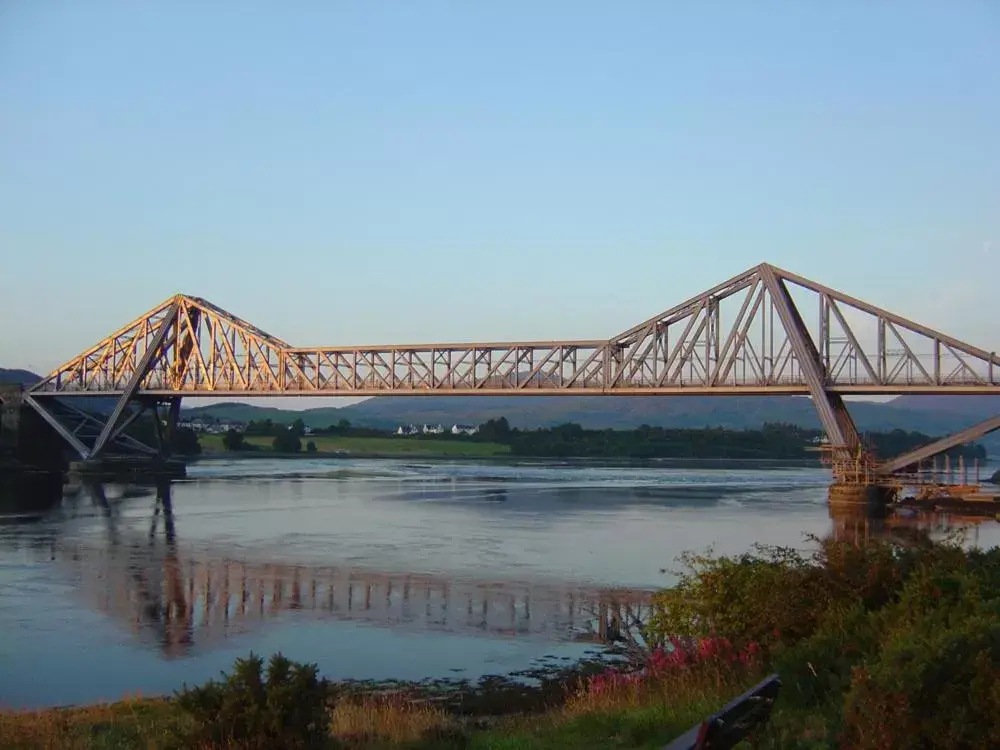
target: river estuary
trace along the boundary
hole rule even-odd
[[[615,611],[641,617],[651,591],[670,583],[678,554],[686,550],[740,553],[756,542],[808,547],[807,535],[860,533],[858,524],[832,518],[826,500],[828,473],[817,468],[662,464],[624,467],[543,463],[485,463],[406,460],[256,460],[205,460],[190,466],[188,480],[173,483],[161,503],[156,488],[113,485],[67,487],[57,505],[44,512],[5,512],[0,518],[0,705],[11,707],[59,705],[163,693],[213,677],[251,649],[266,656],[280,650],[292,658],[317,662],[324,676],[354,679],[475,677],[525,669],[545,657],[571,659],[600,647],[599,614]],[[1000,524],[988,519],[964,532],[982,547],[1000,543]]]

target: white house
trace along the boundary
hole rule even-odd
[[[451,434],[456,435],[464,434],[467,435],[472,435],[477,433],[479,429],[478,426],[454,424],[451,429]]]

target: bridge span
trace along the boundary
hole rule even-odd
[[[183,397],[474,395],[782,395],[811,397],[829,441],[828,451],[839,481],[869,483],[912,470],[918,462],[999,428],[1000,418],[988,419],[923,451],[879,463],[863,443],[844,399],[855,395],[929,394],[1000,395],[1000,358],[994,353],[764,262],[607,339],[368,346],[294,346],[197,296],[175,295],[69,360],[23,393],[23,402],[43,417],[83,459],[96,458],[113,446],[123,450],[143,450],[129,443],[126,428],[146,410],[167,409],[167,425],[175,423]],[[95,414],[86,401],[95,397],[116,399],[110,414]]]

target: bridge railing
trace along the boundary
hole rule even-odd
[[[778,674],[773,674],[762,681],[740,696],[731,701],[719,711],[708,717],[663,748],[663,750],[729,750],[745,739],[755,730],[765,725],[770,719],[771,712],[781,686]]]

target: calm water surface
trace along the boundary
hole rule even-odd
[[[744,551],[755,542],[809,546],[805,534],[858,533],[858,523],[832,519],[826,501],[828,474],[820,469],[619,468],[549,464],[488,464],[378,460],[204,461],[190,467],[189,479],[169,487],[169,508],[158,502],[155,488],[113,486],[68,488],[55,508],[41,514],[0,515],[0,704],[11,706],[57,705],[165,692],[212,677],[251,649],[265,655],[280,650],[293,658],[317,662],[325,675],[336,678],[474,677],[522,669],[547,656],[569,659],[600,647],[596,614],[626,608],[641,615],[650,591],[671,582],[677,555],[686,550]],[[1000,543],[1000,525],[990,521],[969,531],[982,546]]]

